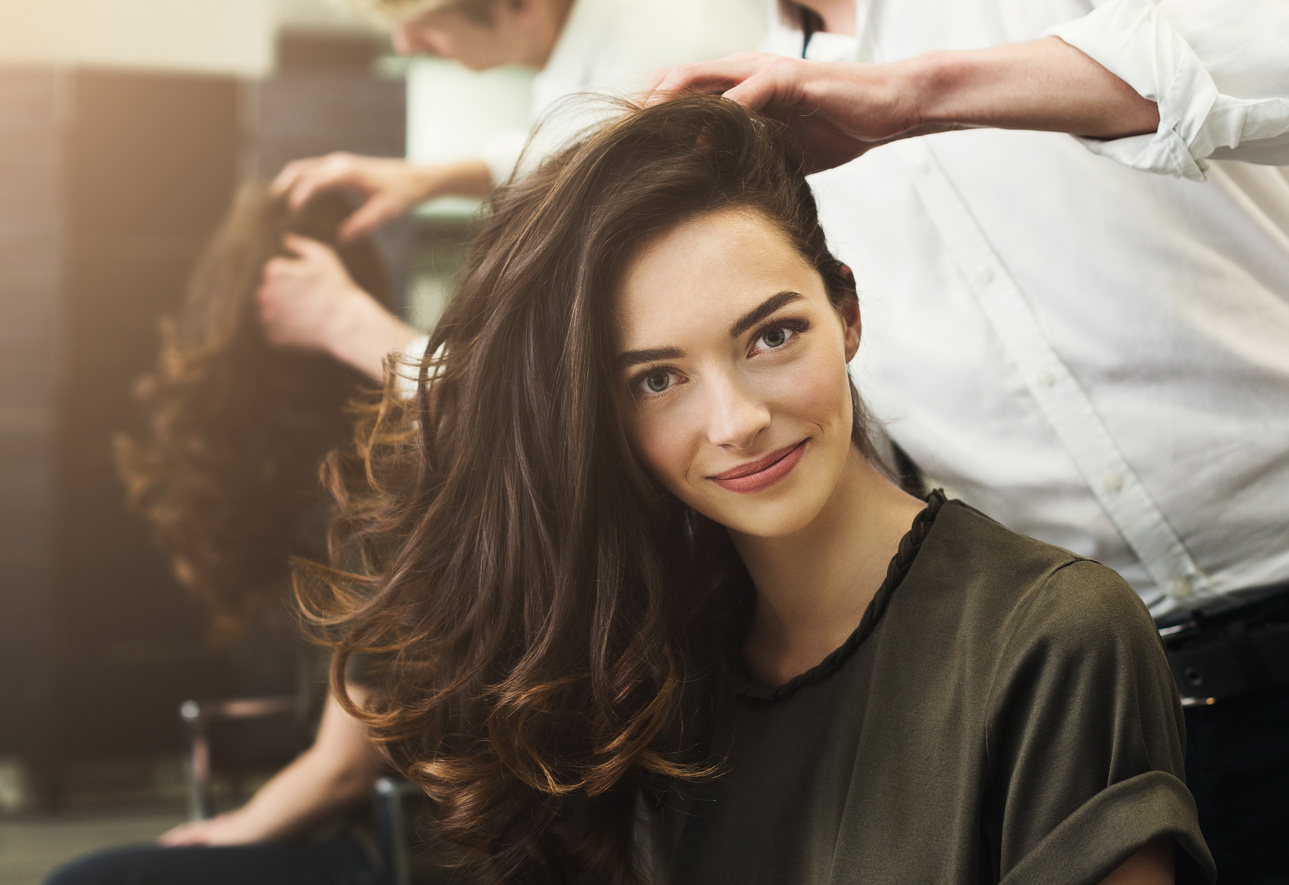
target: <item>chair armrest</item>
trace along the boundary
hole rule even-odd
[[[204,820],[213,816],[214,810],[211,792],[211,770],[208,725],[214,721],[244,720],[293,713],[296,708],[296,698],[289,696],[212,700],[186,700],[179,706],[179,714],[186,727],[189,743],[187,766],[189,793],[189,812],[191,820]]]
[[[408,823],[405,802],[408,798],[423,796],[422,792],[414,783],[398,777],[384,776],[375,781],[373,799],[378,847],[389,873],[388,881],[396,885],[410,885],[411,880],[409,858],[407,853],[408,835]]]

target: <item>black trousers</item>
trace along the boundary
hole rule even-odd
[[[153,844],[112,849],[86,856],[59,867],[48,876],[44,885],[384,885],[385,879],[379,875],[362,844],[354,837],[343,837],[331,841],[312,843],[298,842],[219,847],[200,846],[165,848]]]
[[[1216,862],[1219,885],[1289,885],[1289,686],[1279,685],[1224,700],[1207,707],[1194,707],[1186,709],[1188,785],[1197,802],[1201,828]]]

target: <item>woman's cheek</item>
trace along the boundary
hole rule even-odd
[[[820,349],[793,363],[771,380],[771,391],[776,404],[775,412],[779,415],[788,416],[825,428],[843,421],[849,426],[850,390],[844,360],[831,358]]]
[[[634,451],[649,473],[670,491],[685,501],[684,481],[692,464],[692,448],[681,428],[677,427],[673,415],[650,415],[647,408],[638,411],[631,428],[631,442]]]

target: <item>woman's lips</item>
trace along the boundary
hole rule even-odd
[[[807,440],[803,440],[796,445],[779,450],[757,461],[742,465],[709,478],[725,489],[740,493],[751,493],[760,491],[776,483],[788,475],[801,460]]]

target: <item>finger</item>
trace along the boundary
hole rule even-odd
[[[329,246],[317,240],[294,233],[288,232],[283,235],[283,246],[292,254],[300,258],[315,258],[328,256],[333,253]],[[280,258],[270,260],[270,263],[283,260]]]
[[[299,212],[315,194],[327,190],[331,185],[331,178],[318,170],[312,170],[299,176],[287,194],[289,206],[293,212]]]
[[[724,91],[724,96],[752,110],[760,110],[770,105],[778,107],[793,106],[799,102],[799,92],[794,81],[794,72],[790,65],[778,64],[770,64],[753,75]]]
[[[289,193],[289,204],[293,211],[299,211],[318,193],[359,184],[357,180],[358,171],[350,154],[331,154],[317,161],[307,170],[298,176]]]
[[[646,93],[641,93],[637,103],[645,107],[651,107],[673,99],[679,96],[696,92],[714,92],[726,89],[738,82],[738,78],[721,69],[713,69],[698,65],[682,65],[667,70],[664,77]]]
[[[301,176],[320,162],[321,158],[306,158],[308,159],[295,160],[287,163],[273,180],[270,186],[270,192],[275,196],[281,196],[289,191]]]
[[[298,258],[289,258],[277,257],[266,262],[261,274],[261,290],[272,288],[290,274]]]
[[[349,242],[370,235],[402,213],[402,207],[390,201],[374,198],[365,203],[349,216],[341,225],[338,234],[340,241]]]
[[[272,316],[276,308],[276,287],[266,280],[256,290],[255,297],[257,308],[257,312],[261,320]]]
[[[641,93],[638,102],[647,107],[658,104],[684,94],[698,92],[724,92],[751,76],[772,57],[754,53],[742,53],[715,61],[678,65],[663,71],[661,78],[652,83],[650,89]]]
[[[189,844],[191,839],[191,824],[181,824],[162,834],[158,839],[158,843],[167,847]]]
[[[648,98],[656,91],[662,82],[666,79],[672,68],[660,68],[653,71],[641,89],[639,90],[634,99],[636,104],[643,105],[647,102]]]

